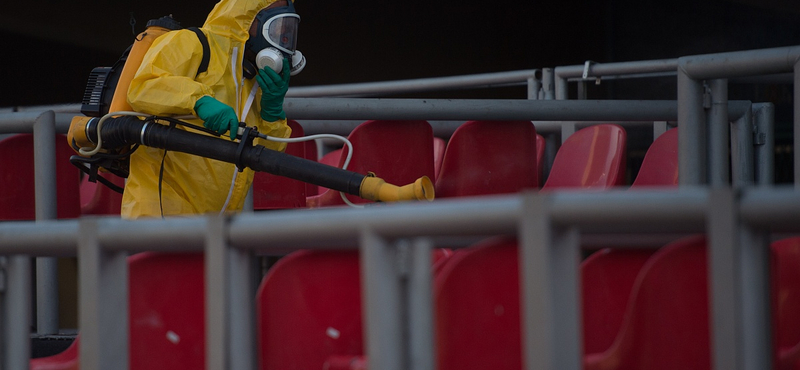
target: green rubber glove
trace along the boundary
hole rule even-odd
[[[256,79],[262,91],[261,100],[261,109],[260,114],[262,119],[270,122],[287,118],[283,109],[284,98],[289,86],[290,70],[290,63],[285,57],[283,60],[283,69],[280,75],[268,67],[263,68],[259,70]]]
[[[230,130],[230,139],[234,140],[238,134],[239,122],[237,115],[233,108],[225,104],[210,96],[204,96],[196,102],[194,109],[197,114],[204,122],[204,127],[213,131],[221,135]]]

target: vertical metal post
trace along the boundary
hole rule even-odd
[[[655,140],[659,137],[669,129],[668,125],[666,121],[655,121],[653,125],[653,140]]]
[[[434,370],[435,366],[434,349],[435,345],[434,334],[432,274],[432,252],[433,244],[430,238],[418,238],[411,241],[410,269],[408,279],[408,288],[407,292],[409,331],[409,369],[424,370]]]
[[[755,180],[757,185],[766,186],[774,184],[775,178],[775,132],[774,109],[774,104],[770,103],[758,103],[753,105],[753,120],[756,132],[754,137],[755,153],[754,161],[755,167]]]
[[[728,81],[725,79],[715,79],[709,81],[711,93],[711,106],[708,112],[708,182],[711,187],[721,186],[726,186],[729,182],[729,159],[730,125],[728,117]]]
[[[242,211],[245,212],[253,212],[254,210],[254,190],[252,184],[251,185],[247,194],[246,194],[244,202]]]
[[[31,350],[30,345],[31,293],[32,286],[31,277],[31,260],[29,256],[23,255],[16,255],[8,258],[7,262],[6,277],[5,307],[3,321],[4,338],[2,342],[3,346],[0,356],[0,365],[7,370],[28,370]]]
[[[544,97],[544,100],[551,100],[555,99],[555,91],[554,70],[551,68],[542,68],[542,89]]]
[[[541,82],[539,78],[533,77],[529,77],[527,80],[527,99],[532,100],[538,100],[539,96],[539,92],[541,89]]]
[[[55,160],[56,156],[55,143],[56,138],[55,125],[55,112],[46,110],[35,119],[33,126],[35,206],[36,220],[51,220],[57,218],[56,174]],[[36,300],[37,304],[36,317],[36,330],[39,335],[52,334],[57,334],[59,329],[58,314],[59,303],[58,294],[57,259],[53,257],[37,257],[36,262]]]
[[[402,288],[397,275],[398,264],[396,250],[382,237],[371,230],[367,229],[361,231],[360,244],[360,260],[362,299],[362,310],[365,316],[365,350],[368,360],[368,369],[399,370],[409,368],[405,356],[406,350],[403,343],[403,309]]]
[[[753,117],[751,109],[747,109],[744,115],[734,122],[734,130],[732,133],[732,138],[731,143],[733,163],[732,168],[732,178],[734,187],[740,188],[753,185],[755,181],[754,164],[754,150],[753,136],[754,132]]]
[[[80,358],[82,368],[91,369],[120,369],[125,370],[129,368],[129,328],[128,275],[127,252],[109,252],[103,250],[97,239],[97,219],[89,218],[81,221],[79,226],[78,255],[80,261],[79,278],[79,326],[81,335]]]
[[[523,336],[523,361],[525,370],[581,369],[581,334],[578,323],[580,319],[578,267],[580,258],[579,233],[575,227],[564,227],[552,224],[550,217],[550,198],[543,194],[531,194],[525,198],[522,217],[519,226],[520,252],[521,297],[524,327]]]
[[[712,361],[716,369],[745,370],[765,369],[771,367],[771,338],[769,272],[769,248],[767,236],[740,223],[737,202],[739,197],[737,191],[729,188],[718,188],[711,191],[709,202],[710,208],[708,214],[708,241],[710,300],[711,333],[713,354]]]
[[[558,76],[555,76],[555,98],[558,100],[564,100],[568,99],[568,82],[567,78],[562,77]]]
[[[206,354],[207,369],[255,370],[255,306],[252,283],[252,256],[250,252],[229,247],[227,241],[227,226],[225,217],[215,215],[208,218],[205,250]]]
[[[683,69],[679,59],[679,67],[677,73],[678,86],[677,97],[678,124],[680,128],[678,135],[679,139],[679,185],[698,185],[706,183],[706,133],[705,114],[703,108],[703,87],[701,82],[693,80]]]
[[[793,143],[796,143],[793,147],[794,171],[794,187],[800,189],[800,151],[797,144],[800,143],[800,60],[797,60],[794,65],[794,71],[793,106],[794,107],[793,118]]]

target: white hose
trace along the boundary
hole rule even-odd
[[[278,142],[295,143],[318,139],[330,138],[342,141],[348,148],[347,155],[341,169],[346,170],[352,157],[353,149],[352,143],[346,138],[340,135],[328,134],[317,134],[308,136],[293,138],[283,138],[273,137],[266,135],[258,135],[267,140]],[[354,204],[347,198],[345,193],[340,191],[340,195],[345,204],[357,208],[364,208],[363,205]]]

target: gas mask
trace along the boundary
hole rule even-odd
[[[244,76],[248,79],[254,77],[258,70],[267,67],[280,74],[283,68],[283,59],[287,58],[291,62],[290,75],[295,76],[303,70],[306,64],[306,60],[302,53],[296,49],[297,35],[300,18],[296,13],[292,0],[287,0],[287,6],[273,8],[260,11],[254,20],[257,30],[255,35],[249,38],[245,45],[245,57],[243,63]]]

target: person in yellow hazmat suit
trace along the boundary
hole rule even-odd
[[[200,29],[207,38],[208,66],[207,71],[196,74],[205,50],[196,33],[189,30],[168,32],[156,39],[148,50],[128,89],[128,102],[136,112],[157,115],[195,115],[201,120],[192,121],[222,135],[224,140],[236,140],[239,122],[257,127],[259,132],[275,137],[290,137],[291,130],[287,125],[283,105],[290,75],[302,69],[295,53],[298,17],[291,0],[221,0],[213,9]],[[121,214],[123,218],[233,212],[241,210],[254,175],[250,168],[239,173],[235,165],[194,155],[142,146],[132,154],[130,160],[130,173],[123,196]],[[283,152],[286,144],[258,139],[257,144]]]

